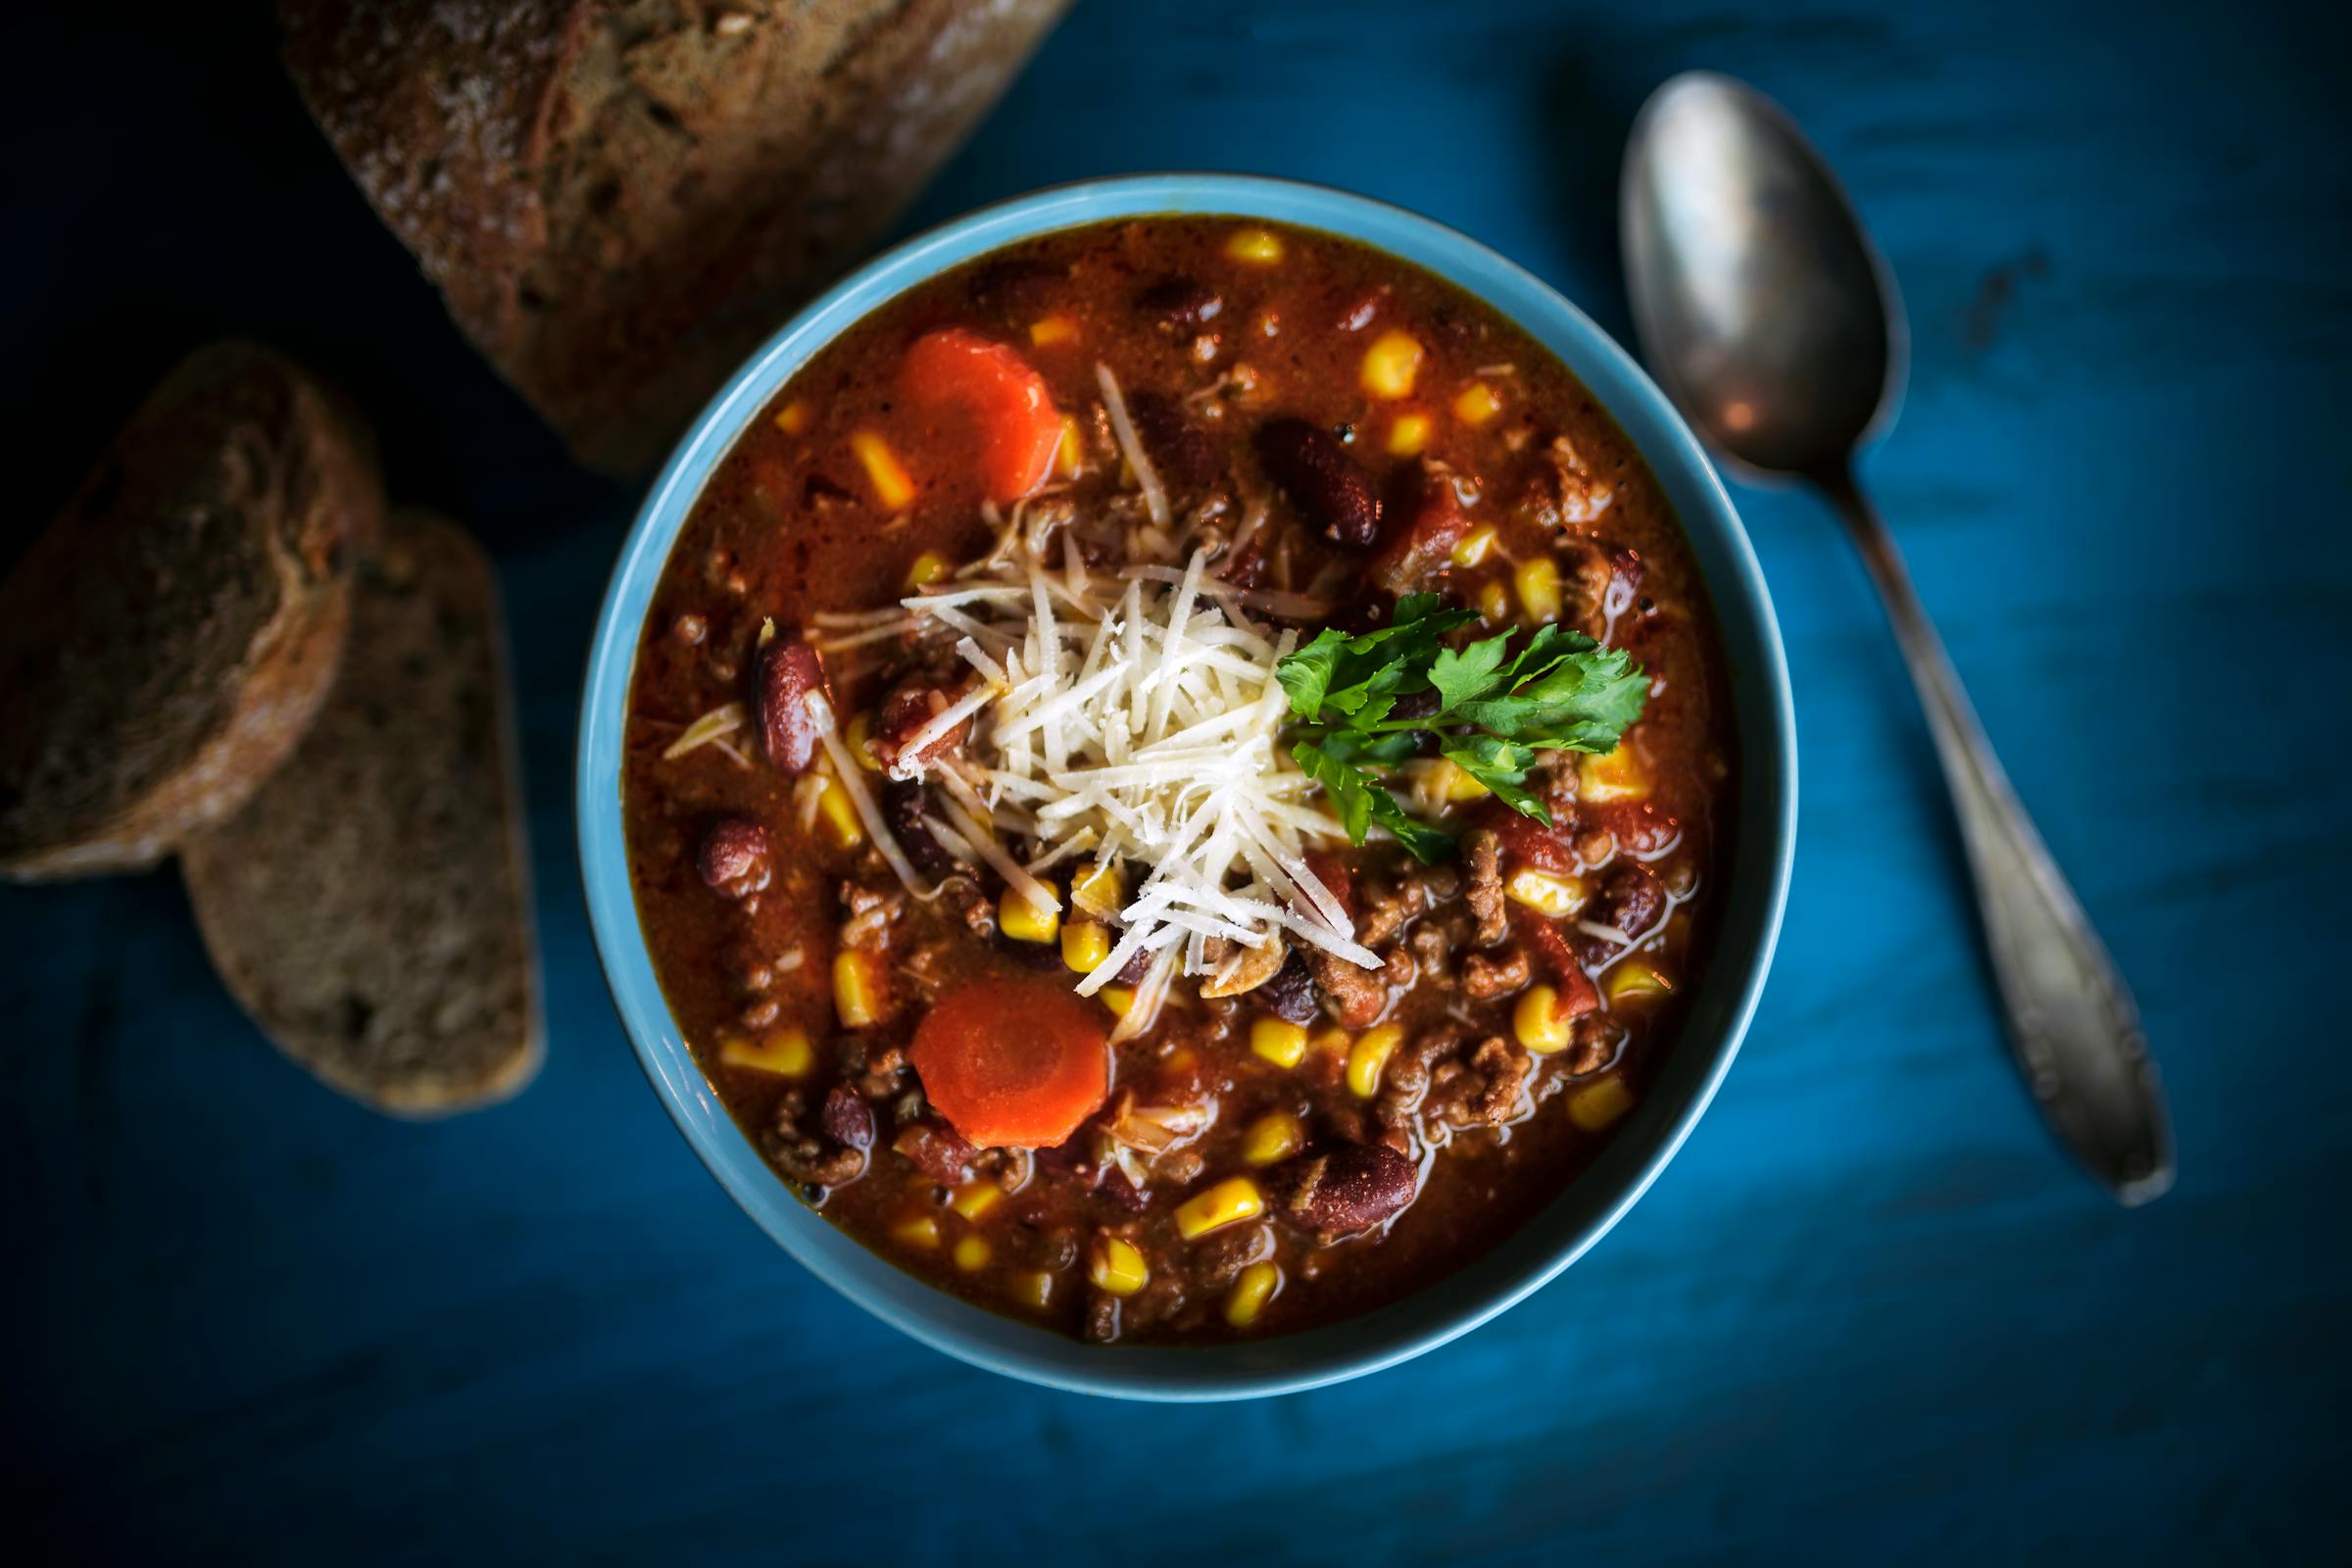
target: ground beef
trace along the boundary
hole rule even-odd
[[[1409,934],[1406,945],[1414,957],[1421,984],[1441,988],[1453,984],[1446,970],[1451,945],[1450,937],[1443,926],[1433,921],[1423,921]]]
[[[1261,1224],[1245,1228],[1228,1229],[1203,1242],[1195,1254],[1198,1281],[1211,1290],[1222,1290],[1231,1285],[1244,1269],[1272,1255],[1275,1241],[1270,1227]]]
[[[1483,1001],[1514,993],[1528,986],[1531,976],[1531,963],[1525,952],[1513,946],[1493,958],[1479,953],[1469,956],[1463,964],[1462,989],[1471,999]]]
[[[1432,1121],[1461,1129],[1484,1125],[1497,1125],[1512,1119],[1521,1109],[1525,1084],[1534,1064],[1525,1052],[1497,1035],[1484,1040],[1466,1060],[1447,1061],[1436,1073],[1425,1112]]]
[[[1308,961],[1330,1016],[1345,1028],[1357,1029],[1367,1027],[1377,1020],[1388,1004],[1388,988],[1380,973],[1359,967],[1339,956],[1318,951]]]
[[[1490,829],[1477,829],[1468,835],[1464,843],[1469,862],[1469,880],[1466,899],[1477,919],[1476,943],[1481,947],[1494,947],[1503,941],[1508,929],[1500,867],[1501,848],[1498,836]]]
[[[804,1131],[801,1125],[808,1107],[798,1090],[788,1092],[779,1102],[770,1152],[775,1164],[791,1178],[820,1188],[842,1187],[858,1179],[865,1171],[867,1156],[862,1149],[849,1147],[828,1134]],[[862,1108],[864,1102],[852,1094],[851,1098]]]

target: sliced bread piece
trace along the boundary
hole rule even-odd
[[[279,0],[289,70],[311,112],[385,221],[415,254],[462,328],[590,465],[624,474],[649,466],[735,367],[892,220],[1016,72],[1069,0]]]
[[[466,532],[434,515],[402,510],[392,515],[381,550],[357,570],[350,643],[339,677],[302,745],[239,813],[182,847],[183,874],[208,951],[232,992],[277,1047],[330,1085],[387,1113],[429,1117],[504,1099],[529,1081],[541,1056],[540,1004],[512,713],[495,581],[488,561]]]
[[[30,880],[133,869],[156,861],[185,835],[235,810],[297,742],[333,675],[348,616],[348,561],[379,528],[383,497],[370,440],[301,368],[264,347],[231,341],[200,350],[172,371],[136,411],[88,479],[0,587],[0,877]]]

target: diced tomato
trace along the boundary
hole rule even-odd
[[[907,1054],[932,1106],[964,1138],[979,1147],[1050,1148],[1060,1144],[1103,1103],[1108,1092],[1107,1033],[1101,1010],[1054,981],[1008,973],[974,981],[941,998],[920,1023]]]
[[[1506,861],[1553,872],[1574,872],[1579,865],[1568,838],[1557,826],[1547,827],[1496,799],[1480,804],[1474,814],[1475,825],[1496,833]]]
[[[978,442],[983,487],[991,499],[1006,503],[1033,493],[1052,473],[1063,429],[1043,378],[1010,347],[957,326],[930,331],[911,345],[902,366],[901,380],[906,397],[919,408],[953,407],[969,419]]]
[[[1572,1019],[1596,1009],[1600,1003],[1595,985],[1576,957],[1575,950],[1553,921],[1520,906],[1511,909],[1511,923],[1552,976],[1561,1015]]]
[[[1666,851],[1681,837],[1680,819],[1667,813],[1654,802],[1618,801],[1583,807],[1582,813],[1594,824],[1612,832],[1621,851],[1646,858]]]

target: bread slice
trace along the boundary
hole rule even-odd
[[[538,985],[511,709],[495,582],[489,563],[465,531],[430,514],[402,511],[392,516],[381,553],[359,567],[350,647],[334,687],[303,744],[237,815],[190,841],[181,851],[184,877],[208,951],[233,994],[279,1048],[334,1088],[394,1115],[427,1116],[478,1106],[514,1093],[534,1074],[542,1052]]]
[[[137,868],[157,860],[185,835],[233,811],[281,760],[302,733],[334,672],[348,616],[348,561],[378,529],[383,499],[370,440],[299,367],[258,345],[230,342],[203,348],[175,368],[133,415],[87,480],[0,587],[0,877],[41,879]]]
[[[624,475],[650,465],[734,368],[892,220],[1011,77],[1069,0],[279,0],[289,69],[313,115],[384,220],[415,254],[464,330],[589,464]]]

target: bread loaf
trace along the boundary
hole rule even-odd
[[[625,474],[651,464],[747,354],[887,225],[1009,79],[1068,0],[280,0],[289,68],[312,112],[384,220],[416,256],[463,329],[591,466]]]

